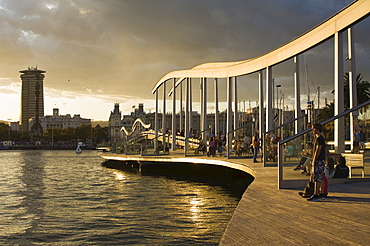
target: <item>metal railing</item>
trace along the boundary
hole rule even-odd
[[[253,136],[253,130],[254,122],[249,122],[251,123],[245,124],[245,125],[227,133],[226,140],[226,155],[228,159],[235,158],[246,157],[250,157],[251,155],[251,151],[250,144],[245,143],[244,138],[247,137],[248,128],[251,127],[252,129],[251,131]],[[251,137],[250,135],[250,141],[251,139],[252,135]]]
[[[302,145],[307,138],[311,138],[313,140],[312,128],[310,127],[294,135],[279,141],[278,146],[278,182],[279,188],[293,187],[299,184],[304,184],[304,182],[307,182],[308,177],[305,175],[301,175],[293,170],[299,164],[302,156],[297,150],[293,155],[289,155],[287,150],[289,146],[293,146]],[[370,103],[370,100],[356,106],[328,119],[319,123],[323,126],[323,135],[332,136],[334,135],[334,127],[330,123],[338,119],[343,118],[344,125],[342,134],[345,135],[346,130],[349,133],[346,135],[353,134],[349,132],[350,126],[349,128],[350,120],[347,118],[349,114],[361,108],[367,107]],[[330,154],[334,157],[341,155],[341,153],[334,153],[334,152]],[[344,145],[347,140],[344,138],[340,144]],[[308,173],[310,170],[310,163],[308,167]]]
[[[278,142],[286,136],[290,136],[294,135],[295,131],[296,124],[298,124],[298,131],[302,131],[303,129],[307,128],[307,114],[301,115],[301,116],[274,128],[262,134],[262,145],[263,161],[265,167],[267,162],[271,164],[277,164],[277,156]],[[299,150],[303,148],[299,146]]]
[[[205,129],[205,130],[197,132],[196,133],[191,136],[184,137],[184,153],[185,157],[188,156],[201,155],[205,155],[207,152],[207,145],[208,137],[207,139],[203,139],[197,138],[196,137],[199,136],[203,135],[203,133],[211,132],[211,129],[209,128]],[[210,134],[209,134],[204,134],[207,135],[209,138]],[[194,135],[195,135],[195,139],[194,136]]]

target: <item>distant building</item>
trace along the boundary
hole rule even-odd
[[[10,126],[12,131],[19,131],[20,130],[20,126],[18,121],[16,122],[10,122]]]
[[[76,114],[72,117],[70,114],[62,115],[59,114],[59,109],[54,107],[53,111],[53,115],[47,115],[43,117],[40,118],[40,122],[42,127],[44,130],[49,129],[54,129],[52,128],[60,129],[69,128],[67,127],[75,128],[79,127],[83,125],[90,125],[91,123],[91,119],[81,118],[80,114]],[[35,117],[33,117],[29,125],[32,126],[35,121]]]
[[[36,117],[36,111],[37,111],[40,118],[44,116],[44,106],[43,85],[44,75],[45,71],[39,70],[36,68],[31,67],[26,70],[20,71],[21,75],[20,77],[22,81],[21,100],[21,130],[27,131],[31,129],[29,123],[31,118]],[[39,87],[39,91],[38,102],[39,106],[37,110],[36,108],[36,88]]]
[[[114,105],[114,109],[113,112],[112,110],[109,118],[108,131],[108,136],[111,143],[113,143],[119,140],[120,138],[120,130],[122,126],[122,121],[121,119],[122,115],[120,110],[119,109],[119,103],[115,103]]]

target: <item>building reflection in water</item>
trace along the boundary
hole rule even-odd
[[[21,233],[28,233],[29,231],[37,228],[40,220],[43,218],[45,205],[44,198],[45,186],[43,182],[43,179],[45,175],[45,170],[44,172],[45,164],[43,158],[43,152],[39,151],[26,151],[20,152],[22,163],[20,180],[24,187],[18,192],[20,197],[22,197],[20,206],[21,208],[21,212],[17,214],[15,219],[21,223],[22,227]]]

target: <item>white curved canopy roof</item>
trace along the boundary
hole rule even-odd
[[[358,0],[349,5],[325,21],[295,39],[280,47],[262,56],[243,61],[207,63],[199,65],[190,69],[173,71],[167,74],[160,79],[153,88],[152,93],[154,94],[159,87],[166,81],[173,78],[180,78],[176,84],[178,84],[185,78],[224,78],[244,75],[256,72],[284,61],[293,57],[323,42],[331,37],[336,33],[345,29],[369,15],[370,11],[370,0]]]

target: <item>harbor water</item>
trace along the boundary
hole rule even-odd
[[[42,150],[22,151],[9,150],[0,152],[0,201],[0,245],[217,245],[236,207],[241,195],[217,185],[202,182],[158,176],[142,175],[138,173],[107,168],[102,165],[103,160],[98,151],[84,151],[79,156],[73,151],[46,151]]]

